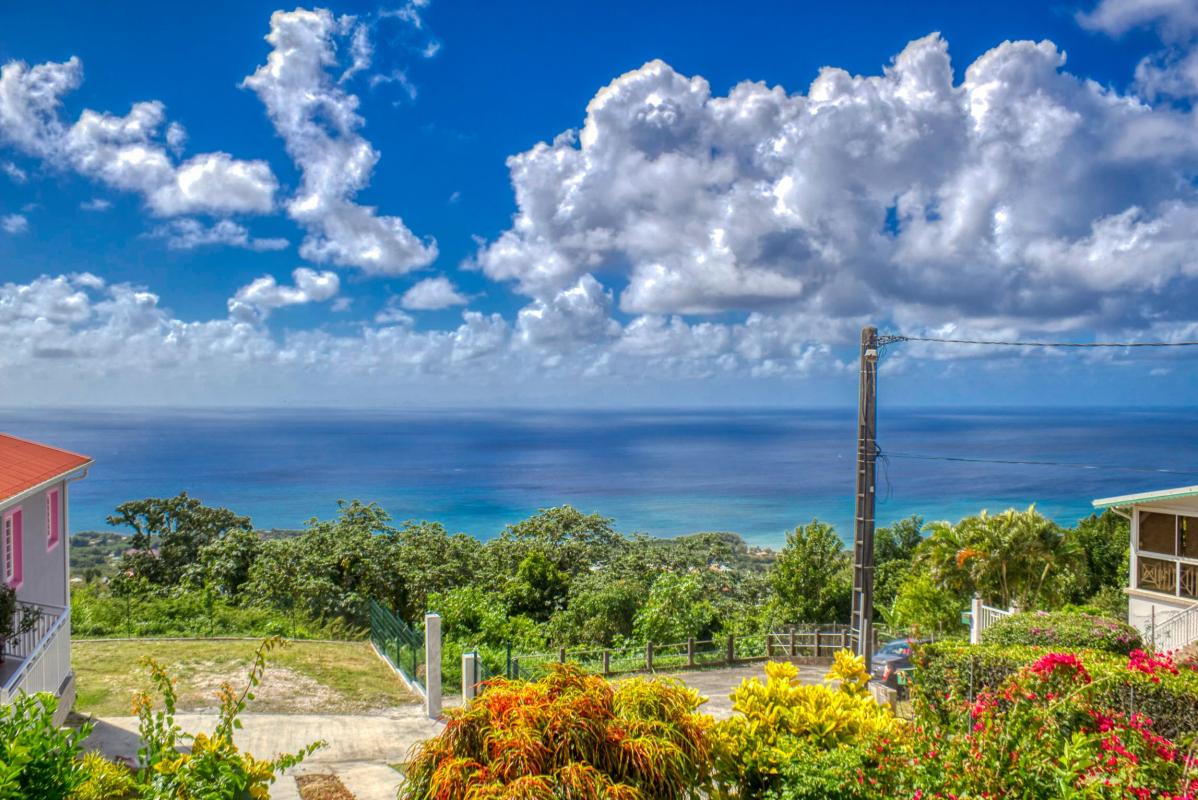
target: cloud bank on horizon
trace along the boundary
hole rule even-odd
[[[290,189],[267,161],[216,151],[187,155],[187,133],[158,100],[138,102],[124,115],[88,109],[64,119],[63,100],[84,81],[80,58],[33,65],[14,60],[0,67],[0,164],[9,181],[23,184],[30,175],[5,152],[92,180],[97,190],[139,197],[152,228],[145,234],[177,250],[228,247],[260,252],[286,250],[291,240],[252,233],[257,220],[284,216],[297,226],[299,266],[282,279],[270,274],[230,290],[227,317],[194,321],[178,319],[154,287],[115,282],[81,269],[0,285],[0,367],[22,367],[36,386],[172,373],[222,389],[274,376],[280,392],[318,376],[385,387],[428,377],[485,386],[491,381],[622,379],[799,378],[849,371],[846,349],[863,323],[884,323],[901,332],[1169,340],[1198,338],[1193,308],[1198,297],[1198,117],[1198,10],[1187,0],[1105,0],[1077,15],[1080,26],[1111,36],[1150,27],[1161,44],[1137,65],[1133,84],[1122,91],[1068,72],[1064,53],[1050,40],[1002,42],[967,66],[956,83],[946,40],[936,33],[911,42],[874,76],[826,66],[803,93],[746,80],[720,97],[701,75],[684,75],[659,59],[614,79],[595,93],[579,129],[566,130],[507,160],[517,209],[510,226],[459,266],[524,299],[513,316],[470,309],[476,296],[460,289],[432,237],[410,229],[400,215],[359,202],[381,153],[366,137],[356,85],[394,80],[392,73],[372,73],[372,21],[313,9],[272,14],[264,62],[241,85],[260,100],[299,178]],[[328,314],[353,313],[342,283],[411,274],[417,280],[351,333],[273,327],[271,312],[286,306],[328,304]],[[418,314],[459,308],[460,323],[443,329],[423,327]],[[25,214],[0,218],[0,236],[36,236]],[[394,13],[418,30],[427,0],[416,0]],[[103,213],[110,202],[100,196],[84,206]],[[429,38],[422,55],[433,56],[441,44]]]

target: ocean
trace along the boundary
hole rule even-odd
[[[484,540],[542,508],[566,503],[613,518],[617,530],[667,536],[713,530],[737,532],[752,544],[779,547],[787,531],[814,518],[830,522],[846,540],[852,535],[856,419],[854,409],[619,411],[100,410],[0,411],[0,431],[61,446],[95,458],[91,474],[72,489],[72,530],[106,530],[105,516],[125,500],[187,493],[250,516],[258,528],[300,528],[308,518],[334,516],[338,498],[378,502],[397,520],[430,520]],[[879,416],[878,524],[917,514],[929,520],[955,520],[984,508],[994,511],[1036,503],[1042,512],[1069,526],[1089,513],[1092,498],[1198,483],[1198,409],[936,410],[884,410]]]

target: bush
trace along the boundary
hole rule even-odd
[[[548,676],[537,682],[494,680],[464,709],[451,711],[443,734],[416,746],[399,792],[399,800],[430,800],[442,798],[518,798],[529,797],[698,799],[710,784],[711,766],[708,739],[709,718],[695,712],[704,700],[694,691],[671,680],[638,678],[611,685],[601,677],[583,673],[570,664],[553,666]]]
[[[861,659],[845,651],[838,652],[824,685],[800,684],[796,667],[789,663],[770,662],[765,667],[767,680],[747,679],[732,693],[734,716],[715,727],[717,798],[758,798],[770,790],[785,798],[820,797],[819,786],[855,783],[875,762],[862,748],[872,748],[904,727],[887,709],[876,704],[868,690],[869,676]],[[824,754],[837,752],[845,747],[844,757]],[[807,757],[817,753],[815,764],[809,764]],[[859,794],[828,795],[852,798]]]
[[[261,760],[239,750],[233,742],[234,731],[242,726],[238,717],[253,698],[253,689],[260,683],[268,652],[282,643],[278,639],[267,639],[259,648],[248,676],[247,687],[239,694],[226,684],[221,687],[218,721],[212,734],[190,734],[183,732],[175,722],[176,699],[173,680],[165,670],[150,659],[146,660],[153,685],[159,693],[163,708],[158,711],[149,693],[143,693],[134,698],[134,709],[139,719],[139,732],[144,746],[139,750],[139,778],[145,798],[204,798],[214,800],[268,800],[270,785],[282,771],[297,764],[324,744],[317,741],[297,753],[280,755],[272,760]],[[185,741],[191,741],[190,752],[180,753],[176,746]]]
[[[765,795],[766,800],[870,800],[881,796],[867,778],[876,771],[877,757],[875,748],[858,745],[843,744],[831,750],[823,750],[813,747],[802,747],[794,752],[792,759],[782,770],[778,788]]]
[[[1056,649],[1080,649],[1101,650],[1125,655],[1143,647],[1141,635],[1135,628],[1125,622],[1085,613],[1070,611],[1046,612],[1038,611],[1013,614],[998,621],[984,631],[982,637],[982,644],[1039,646]]]
[[[84,755],[81,766],[86,779],[70,796],[71,800],[133,800],[141,795],[135,775],[128,767],[108,761],[97,752],[92,751]]]
[[[1114,708],[1106,686],[1116,678],[1093,668],[1110,655],[1050,652],[1023,666],[993,690],[981,690],[972,702],[954,702],[944,715],[925,716],[917,711],[920,722],[906,765],[910,782],[894,791],[896,796],[935,797],[1128,798],[1171,800],[1196,796],[1198,781],[1189,736],[1176,740],[1163,734],[1148,717]],[[1163,684],[1182,677],[1170,659],[1137,652],[1123,663],[1123,670]]]
[[[1132,658],[1099,651],[1078,651],[1094,680],[1103,704],[1127,714],[1139,713],[1153,720],[1156,732],[1173,739],[1198,729],[1198,669],[1179,667],[1177,674],[1144,671],[1134,665],[1144,664],[1142,651],[1134,651]],[[984,645],[973,646],[943,642],[925,645],[917,653],[913,683],[916,693],[930,715],[946,723],[956,703],[973,701],[983,692],[996,690],[1013,676],[1048,652],[1043,648]]]
[[[71,794],[83,781],[85,776],[77,759],[83,741],[91,731],[90,723],[75,731],[56,728],[53,721],[58,699],[45,693],[34,696],[20,694],[8,705],[0,706],[0,800],[61,800]]]

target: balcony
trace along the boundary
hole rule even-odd
[[[4,651],[4,661],[0,666],[0,704],[6,704],[21,691],[30,694],[41,692],[59,694],[67,687],[71,673],[70,656],[70,608],[40,604],[20,603],[21,608],[33,608],[40,612],[36,623],[31,630],[21,635],[15,644]],[[69,699],[59,710],[59,715],[64,716],[69,707]]]

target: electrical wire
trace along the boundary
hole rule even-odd
[[[1189,347],[1198,346],[1198,340],[1193,340],[1170,342],[1157,341],[1143,342],[1062,342],[1016,341],[961,339],[899,335],[884,335],[878,337],[879,345],[884,345],[902,342],[924,342],[954,344],[1026,347],[1094,348],[1144,348]]]
[[[1105,465],[1085,464],[1074,462],[1061,462],[1041,460],[997,459],[910,453],[886,451],[885,456],[891,458],[901,458],[919,460],[930,460],[956,462],[1063,467],[1090,470],[1115,470],[1191,476],[1198,476],[1198,472],[1173,470],[1165,468],[1157,468],[1116,465]],[[878,449],[878,455],[883,454]]]

